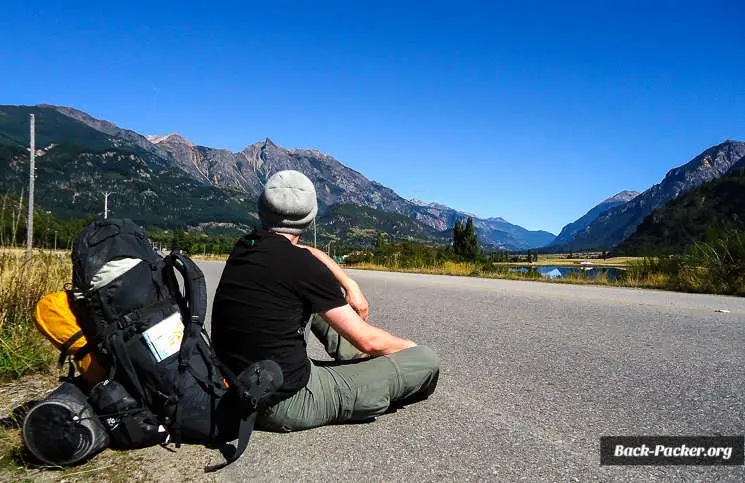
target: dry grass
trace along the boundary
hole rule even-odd
[[[201,254],[195,253],[197,254],[190,254],[189,257],[195,260],[216,261],[227,261],[229,254]]]
[[[476,265],[472,263],[464,262],[457,262],[447,261],[440,265],[435,265],[416,267],[403,267],[399,265],[388,266],[365,262],[351,265],[350,268],[369,270],[417,273],[464,276],[470,276],[478,272]]]
[[[23,251],[2,249],[0,253],[0,382],[17,378],[29,373],[47,369],[55,356],[55,350],[37,330],[33,321],[33,311],[36,304],[43,296],[51,292],[62,290],[65,283],[71,279],[71,262],[68,256],[62,256],[58,253],[36,252],[26,266]]]

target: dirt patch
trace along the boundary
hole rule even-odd
[[[82,465],[63,469],[36,466],[23,449],[20,431],[24,406],[35,400],[41,399],[60,384],[57,374],[39,373],[0,386],[0,481],[16,481],[21,480],[83,482],[91,481],[104,482],[146,481],[151,482],[192,481],[218,481],[217,475],[203,473],[203,466],[223,461],[218,451],[207,449],[202,446],[185,445],[178,449],[167,449],[159,446],[129,451],[116,451],[107,449]]]

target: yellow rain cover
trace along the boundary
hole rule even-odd
[[[40,300],[36,306],[34,317],[37,327],[59,350],[67,340],[74,336],[81,330],[73,313],[70,308],[67,293],[63,291],[49,294]],[[105,379],[105,370],[96,359],[94,353],[88,353],[79,360],[74,360],[78,371],[88,383],[92,385]],[[72,344],[68,350],[68,354],[73,355],[87,343],[86,336],[82,336]]]

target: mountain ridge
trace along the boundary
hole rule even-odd
[[[662,254],[683,253],[691,244],[713,238],[717,238],[731,229],[745,230],[745,155],[726,173],[719,178],[702,184],[685,193],[649,214],[631,235],[618,245],[613,251],[614,255],[630,256],[656,256]]]
[[[582,216],[573,222],[564,226],[559,234],[547,247],[561,245],[571,240],[573,236],[585,229],[596,219],[603,213],[616,206],[626,203],[640,194],[639,192],[628,190],[623,190],[597,204]]]
[[[585,229],[577,233],[568,241],[553,248],[562,249],[581,250],[586,249],[604,249],[614,247],[630,236],[648,215],[677,197],[704,183],[718,178],[728,172],[745,154],[745,142],[728,140],[707,149],[686,163],[670,170],[662,180],[628,202],[610,209],[601,214]]]
[[[89,145],[87,138],[93,139],[91,147],[104,151],[99,158],[116,155],[106,154],[106,150],[118,151],[117,158],[125,162],[123,152],[132,152],[157,170],[176,167],[191,177],[195,182],[223,190],[231,196],[256,200],[269,174],[284,169],[297,169],[309,176],[317,188],[320,216],[336,204],[351,204],[406,216],[436,232],[451,229],[456,219],[465,219],[468,214],[437,203],[421,206],[404,199],[391,189],[368,179],[361,173],[344,165],[333,157],[316,150],[282,148],[269,139],[251,144],[237,153],[228,150],[201,146],[177,134],[143,136],[135,131],[122,128],[108,121],[97,119],[78,109],[62,106],[41,105],[37,106],[0,106],[0,110],[14,107],[31,111],[35,109],[53,111],[78,123],[68,125],[70,130],[84,131],[81,126],[86,126],[91,129],[78,137],[77,143],[84,147]],[[502,218],[495,217],[487,219],[475,218],[474,224],[480,232],[482,244],[489,248],[523,249],[541,246],[553,239],[554,235],[543,231],[531,231],[507,222]],[[17,125],[7,133],[0,129],[0,138],[23,139],[22,131],[28,127]],[[65,144],[66,138],[46,129],[40,140],[46,133]],[[131,177],[132,173],[128,168],[120,167]],[[42,120],[53,118],[48,111]],[[107,170],[108,174],[99,174],[95,176],[114,176]],[[55,124],[65,124],[56,117]],[[59,174],[64,178],[64,166]],[[94,155],[87,163],[94,163]],[[149,176],[154,173],[142,172]]]

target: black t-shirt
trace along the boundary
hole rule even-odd
[[[218,356],[236,375],[254,362],[266,359],[275,360],[283,369],[284,383],[276,400],[287,398],[307,384],[311,372],[303,332],[311,314],[325,311],[347,304],[339,284],[330,270],[307,250],[295,246],[285,237],[259,228],[238,241],[227,262],[215,296],[212,315],[212,339]]]

